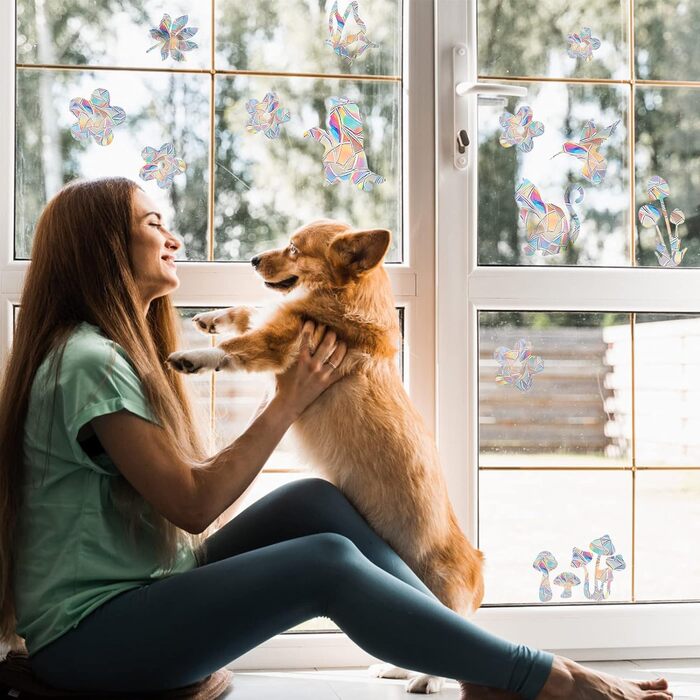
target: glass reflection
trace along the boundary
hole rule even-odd
[[[209,112],[208,108],[209,76],[168,73],[132,73],[116,71],[55,71],[20,69],[17,73],[16,120],[15,257],[29,258],[34,227],[44,205],[64,183],[79,177],[124,176],[136,181],[156,203],[165,215],[166,223],[185,242],[177,256],[191,260],[207,259]],[[88,99],[97,87],[109,91],[111,104],[121,107],[126,113],[126,122],[114,128],[113,142],[106,146],[99,145],[92,137],[83,143],[72,137],[71,127],[77,120],[68,107],[75,96]],[[142,152],[146,145],[158,149],[166,142],[172,143],[178,156],[186,160],[187,170],[176,177],[170,188],[160,189],[155,180],[144,182],[138,175],[145,164]]]
[[[637,466],[657,467],[662,466],[697,466],[700,449],[700,416],[697,409],[697,397],[700,390],[700,315],[636,314],[634,341],[635,381],[636,459]]]
[[[636,75],[638,79],[697,81],[700,77],[700,45],[697,40],[700,23],[700,4],[691,0],[680,0],[660,3],[655,0],[634,0],[636,64]]]
[[[303,0],[292,0],[282,3],[277,0],[257,0],[253,2],[241,2],[237,0],[216,0],[217,69],[258,70],[278,72],[299,72],[329,74],[401,75],[402,18],[403,0],[359,0],[359,20],[364,24],[366,31],[355,20],[349,0],[339,0],[337,4],[340,17],[347,20],[345,32],[340,34],[341,50],[337,52],[325,42],[332,39],[329,23],[335,31],[338,25],[333,8],[334,0],[318,0],[314,3]],[[346,35],[363,33],[367,40],[377,47],[370,46],[360,53],[362,42],[342,43]],[[343,48],[349,49],[351,60],[343,55]]]
[[[558,312],[479,312],[479,464],[483,467],[610,467],[631,465],[631,384],[630,319],[628,314],[565,313]],[[529,357],[521,350],[520,342],[526,345]]]
[[[679,250],[686,249],[680,267],[700,267],[700,154],[688,145],[695,142],[697,130],[700,126],[700,90],[693,88],[638,88],[636,94],[636,149],[635,158],[636,180],[636,202],[635,213],[637,237],[636,254],[638,265],[658,267],[660,262],[656,252],[658,244],[663,240],[668,249],[676,230],[680,239]],[[650,187],[650,180],[655,177],[662,178],[667,184],[667,194]],[[639,214],[641,207],[653,207],[652,218],[649,222],[640,221]],[[673,217],[674,209],[683,212],[682,223],[676,227]]]
[[[700,559],[693,555],[695,544],[700,536],[700,471],[664,472],[641,471],[637,473],[636,526],[636,572],[635,591],[637,600],[675,601],[700,599]]]
[[[632,573],[632,478],[630,472],[585,472],[481,471],[479,478],[479,547],[486,557],[485,580],[485,604],[521,603],[534,604],[600,604],[630,600]],[[553,556],[538,566],[539,555],[545,552]],[[560,575],[568,573],[576,577],[568,582]]]
[[[157,0],[53,0],[17,0],[17,62],[27,64],[93,65],[98,66],[202,69],[211,67],[211,3],[182,0],[169,0],[167,7]],[[188,38],[197,44],[197,48],[186,52],[184,61],[174,60],[171,55],[163,61],[159,50],[148,51],[156,43],[149,30],[158,27],[165,13],[169,14],[172,21],[187,14],[186,28],[196,27],[198,31]]]
[[[478,246],[479,264],[621,266],[629,264],[629,181],[627,149],[627,93],[624,87],[527,83],[529,95],[525,98],[510,98],[506,106],[483,105],[479,107],[478,202]],[[537,189],[530,194],[521,192],[517,202],[518,186],[526,179]],[[536,209],[539,197],[548,209],[544,219]]]
[[[401,91],[399,83],[386,81],[347,81],[276,77],[218,76],[216,86],[216,145],[215,258],[221,260],[247,260],[261,250],[279,245],[300,225],[321,218],[341,219],[356,228],[387,227],[392,233],[392,242],[386,261],[394,262],[402,260],[401,209]],[[345,96],[358,106],[363,128],[363,145],[369,169],[385,180],[364,192],[349,180],[330,185],[324,175],[324,144],[304,135],[313,127],[328,128],[329,97]],[[247,108],[249,100],[261,101],[271,92],[275,93],[281,109],[289,111],[290,119],[279,124],[279,137],[270,138],[263,131],[251,132],[247,128],[251,115]]]
[[[478,71],[479,75],[564,77],[625,79],[629,77],[626,25],[627,0],[588,0],[584,3],[571,3],[566,0],[523,0],[511,3],[498,0],[478,0]],[[572,47],[583,45],[591,43],[590,60],[572,57],[569,52]],[[584,28],[590,28],[593,39],[599,39],[599,49],[595,42],[586,42]],[[568,38],[574,34],[578,35],[578,40]]]

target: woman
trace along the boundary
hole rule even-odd
[[[276,393],[240,438],[214,456],[205,456],[179,374],[165,370],[164,359],[177,348],[176,317],[169,295],[179,284],[173,257],[180,243],[165,227],[155,205],[136,184],[121,177],[67,184],[47,205],[38,223],[11,355],[0,396],[0,492],[3,504],[0,540],[1,641],[11,641],[15,632],[24,637],[36,675],[56,687],[96,691],[157,691],[194,683],[267,639],[315,616],[328,616],[360,646],[386,662],[440,676],[461,679],[465,697],[666,699],[666,681],[634,683],[596,674],[568,660],[501,640],[475,627],[441,604],[333,485],[319,479],[304,479],[276,489],[209,536],[210,525],[246,490],[295,418],[335,380],[347,348],[328,331],[313,354],[308,347],[314,324],[304,325],[299,360],[277,380]]]

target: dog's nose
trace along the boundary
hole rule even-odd
[[[255,256],[250,261],[253,266],[253,268],[254,266],[256,269],[260,262],[260,256]]]

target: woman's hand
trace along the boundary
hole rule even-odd
[[[284,373],[277,375],[276,398],[285,403],[295,419],[327,388],[342,376],[338,369],[342,363],[348,347],[343,341],[336,343],[336,335],[334,331],[324,331],[322,338],[314,353],[310,352],[310,341],[316,329],[314,321],[306,321],[302,329],[301,347],[298,359]]]

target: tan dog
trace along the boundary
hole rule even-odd
[[[300,348],[300,331],[306,319],[325,325],[347,343],[348,351],[340,369],[344,377],[329,387],[308,407],[292,427],[307,461],[340,489],[377,532],[391,546],[445,605],[464,616],[477,610],[483,597],[482,553],[472,546],[461,530],[449,500],[435,442],[404,389],[395,359],[400,347],[400,332],[389,277],[381,264],[391,241],[387,230],[351,231],[349,227],[336,221],[318,221],[296,230],[286,248],[266,251],[251,261],[267,286],[287,295],[261,326],[253,327],[254,308],[240,307],[200,314],[193,319],[200,330],[209,333],[238,331],[241,335],[224,340],[218,347],[173,353],[167,360],[176,370],[187,373],[219,369],[281,372],[294,362]],[[437,692],[443,680],[423,675],[411,679],[408,689],[414,692]],[[407,678],[407,671],[387,665],[373,666],[376,676]],[[322,329],[318,329],[311,348],[316,346]]]

